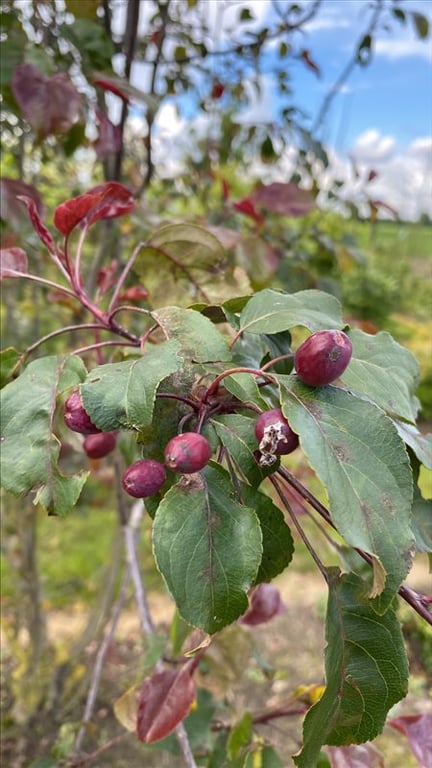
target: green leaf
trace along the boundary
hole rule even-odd
[[[419,460],[427,469],[432,469],[432,433],[424,434],[421,433],[418,428],[412,425],[394,420],[395,425],[402,440],[412,449]]]
[[[259,522],[253,510],[240,504],[234,497],[234,490],[228,474],[216,465],[209,465],[204,471],[184,478],[168,491],[158,508],[153,524],[153,548],[156,562],[177,605],[178,611],[187,622],[211,634],[218,631],[238,618],[248,607],[247,591],[254,581],[262,557],[262,540]]]
[[[242,332],[246,331],[257,334],[267,333],[272,334],[289,329],[294,326],[304,326],[311,331],[330,328],[342,329],[344,325],[341,313],[341,307],[339,301],[329,294],[316,290],[306,290],[291,294],[287,294],[271,289],[265,289],[255,294],[249,301],[242,313],[240,319],[240,328]]]
[[[237,373],[226,377],[224,380],[224,386],[231,394],[243,403],[251,403],[257,406],[262,410],[268,410],[269,407],[267,402],[263,398],[260,393],[260,390],[256,382],[256,378],[253,374],[243,373]]]
[[[88,472],[82,472],[75,476],[69,477],[60,474],[59,470],[54,466],[46,483],[37,493],[34,500],[35,505],[40,504],[46,509],[48,513],[58,515],[64,517],[68,515],[77,503],[83,487],[90,473]]]
[[[387,412],[410,422],[415,422],[416,416],[416,410],[413,403],[413,397],[419,378],[419,366],[413,354],[394,340],[391,335],[385,332],[380,332],[375,335],[370,335],[354,328],[349,335],[353,345],[353,355],[348,367],[341,378],[343,384],[349,388],[367,396]]]
[[[271,745],[257,745],[247,757],[244,768],[284,768],[285,763],[283,763],[280,757]]]
[[[228,757],[232,760],[238,756],[243,747],[250,743],[252,736],[252,726],[253,724],[251,712],[246,711],[238,722],[233,725],[230,732],[227,744],[227,751]]]
[[[358,47],[357,52],[357,61],[360,65],[365,66],[370,62],[372,55],[372,44],[373,40],[370,34],[366,34],[363,38]]]
[[[285,570],[291,561],[294,550],[294,544],[290,528],[285,521],[283,513],[275,505],[267,495],[242,483],[241,490],[242,502],[254,510],[259,520],[262,533],[262,558],[254,584],[258,584],[262,582],[269,582]]]
[[[351,546],[360,548],[373,556],[374,580],[370,596],[379,596],[373,603],[377,611],[385,611],[410,568],[413,537],[410,527],[412,496],[412,476],[408,455],[392,421],[375,405],[334,386],[313,389],[304,385],[294,376],[279,376],[282,409],[294,431],[299,434],[301,446],[313,468],[327,489],[332,519],[340,533]]]
[[[178,342],[171,340],[157,345],[147,345],[144,353],[141,358],[102,365],[95,368],[88,374],[86,382],[81,386],[81,393],[84,406],[94,424],[103,431],[112,431],[123,427],[139,430],[151,423],[156,392],[161,381],[181,367]]]
[[[180,346],[182,355],[187,360],[196,362],[225,361],[231,360],[231,355],[227,342],[209,319],[195,310],[175,307],[164,307],[151,313],[153,317],[160,326],[168,339],[175,339]]]
[[[251,12],[249,8],[245,7],[247,8],[242,8],[239,17],[240,22],[247,21],[253,21],[254,17]]]
[[[30,491],[36,484],[43,484],[48,486],[43,498],[47,498],[51,493],[54,499],[60,492],[62,500],[62,511],[75,499],[78,487],[83,480],[79,478],[71,482],[61,477],[56,468],[60,447],[60,443],[53,433],[53,421],[57,395],[68,388],[75,386],[84,379],[86,371],[80,358],[73,356],[65,359],[57,356],[51,356],[32,361],[17,379],[5,386],[1,392],[1,423],[2,445],[1,457],[2,471],[2,483],[6,490],[18,495]],[[62,485],[62,491],[58,489],[58,484]]]
[[[429,34],[429,22],[428,18],[424,15],[417,12],[411,12],[411,17],[418,37],[423,40],[427,38]]]
[[[406,695],[408,684],[408,667],[401,630],[392,606],[383,616],[378,616],[364,596],[364,585],[361,579],[354,574],[340,575],[338,568],[330,568],[328,572],[329,597],[327,609],[326,630],[327,647],[325,654],[326,688],[321,700],[311,708],[305,718],[303,732],[304,741],[301,753],[294,757],[295,764],[300,768],[309,768],[315,764],[322,744],[341,745],[363,743],[376,737],[383,730],[388,710]]]
[[[3,388],[9,381],[15,367],[21,356],[13,347],[9,347],[0,351],[0,387]]]
[[[412,513],[413,511],[412,527],[416,542],[417,551],[432,552],[432,501],[428,499],[424,499],[420,496],[414,501]]]
[[[134,264],[133,270],[144,279],[153,307],[163,307],[170,303],[177,305],[208,304],[223,304],[227,299],[250,293],[250,286],[245,274],[239,272],[219,241],[209,230],[194,224],[174,224],[164,226],[152,235],[145,248],[141,250]]]
[[[177,610],[171,623],[170,634],[170,640],[172,648],[172,656],[175,657],[179,655],[186,639],[194,629],[180,616]]]
[[[212,418],[211,422],[215,429],[219,438],[224,446],[229,452],[233,460],[245,479],[253,486],[258,486],[268,474],[257,462],[254,456],[254,452],[258,450],[258,444],[254,432],[254,426],[255,420],[238,414],[229,414]],[[270,468],[274,472],[274,465]]]

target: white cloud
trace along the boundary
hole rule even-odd
[[[393,154],[396,146],[396,141],[394,137],[390,136],[383,136],[375,129],[369,129],[360,135],[356,140],[350,153],[356,161],[367,163],[380,163],[387,162]]]
[[[432,62],[432,46],[430,40],[424,41],[420,41],[417,39],[394,38],[390,39],[380,39],[376,40],[374,50],[376,55],[381,55],[391,60],[395,60],[410,57],[420,57]]]
[[[357,175],[354,173],[352,165],[347,158],[330,151],[330,169],[324,182],[327,187],[333,178],[343,179],[345,183],[343,191],[344,197],[347,201],[352,200],[364,205],[366,199],[379,200],[396,210],[401,219],[417,220],[423,212],[432,217],[432,183],[431,179],[432,161],[432,139],[428,137],[419,137],[406,146],[399,146],[392,137],[380,135],[377,130],[370,130],[357,138],[350,153],[355,159]],[[376,178],[371,183],[365,183],[371,169],[377,172]],[[366,150],[362,156],[353,151],[360,146]],[[385,211],[380,211],[380,215],[386,216]],[[367,213],[366,205],[363,210]]]

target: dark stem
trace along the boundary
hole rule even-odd
[[[284,506],[288,513],[293,524],[315,563],[324,577],[327,582],[328,580],[327,572],[326,568],[315,551],[292,510],[288,500],[282,489],[280,484],[276,478],[270,475],[270,480],[272,483]]]
[[[326,521],[333,529],[338,531],[332,520],[328,510],[319,501],[291,472],[284,467],[280,467],[275,471],[304,498]],[[398,593],[426,622],[432,626],[432,614],[428,607],[430,598],[417,592],[407,585],[403,585],[399,588]],[[372,557],[366,552],[354,546],[354,549],[371,567],[373,563]]]
[[[167,30],[167,22],[169,18],[169,8],[171,0],[167,0],[165,4],[159,3],[159,18],[160,24],[159,31],[160,35],[157,46],[157,51],[153,63],[150,87],[149,92],[151,96],[156,96],[156,84],[157,74],[162,58],[162,52]],[[148,129],[147,142],[147,169],[141,185],[137,194],[138,198],[150,183],[153,177],[154,169],[152,154],[152,130],[156,115],[155,111],[149,107],[147,115],[147,125]]]
[[[111,624],[100,645],[94,664],[83,717],[81,726],[76,737],[73,749],[73,754],[79,754],[86,733],[87,727],[91,720],[95,708],[97,693],[99,688],[104,662],[108,651],[113,639],[115,630],[125,602],[130,575],[129,569],[126,569],[123,577],[123,581],[117,601],[114,607]]]
[[[352,57],[348,62],[326,95],[322,103],[311,129],[313,135],[324,122],[332,102],[343,86],[357,65],[359,64],[358,53],[360,45],[365,36],[372,35],[376,27],[383,9],[383,5],[382,0],[379,0],[375,7],[371,20],[365,32],[361,35]]]
[[[124,77],[128,80],[130,79],[131,69],[136,47],[137,36],[141,3],[141,0],[129,0],[127,4],[127,13],[125,35],[123,48],[125,57]],[[122,111],[119,126],[121,137],[121,145],[116,155],[115,160],[113,176],[114,180],[120,181],[122,174],[122,165],[124,153],[124,133],[125,125],[128,113],[128,103],[123,100],[122,107]]]

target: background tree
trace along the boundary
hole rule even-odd
[[[360,328],[354,328],[354,360],[334,398],[344,399],[346,410],[371,441],[378,413],[394,451],[386,461],[390,473],[396,473],[399,511],[395,550],[387,551],[388,531],[381,533],[375,498],[373,532],[377,535],[377,551],[362,543],[362,509],[351,526],[337,498],[343,493],[334,477],[344,464],[344,450],[335,451],[331,472],[316,456],[314,445],[322,441],[322,456],[331,455],[326,435],[318,434],[312,423],[315,407],[330,415],[333,405],[323,389],[308,398],[292,372],[292,356],[308,331],[341,331],[345,326],[335,294],[349,299],[348,309],[359,306],[358,275],[362,264],[338,217],[323,217],[317,197],[339,200],[341,183],[321,189],[321,172],[329,160],[318,138],[333,98],[355,67],[371,63],[375,34],[381,25],[413,22],[420,38],[428,35],[427,20],[409,6],[382,1],[371,4],[352,55],[314,120],[306,120],[289,94],[289,65],[301,61],[314,78],[320,74],[312,52],[303,47],[302,29],[324,6],[319,2],[274,4],[275,23],[263,29],[254,22],[254,4],[186,2],[60,2],[2,3],[3,67],[3,277],[7,279],[3,353],[7,557],[18,574],[16,608],[7,607],[8,663],[15,666],[9,689],[10,723],[18,764],[42,748],[40,734],[47,721],[54,725],[43,760],[53,766],[59,758],[77,765],[96,759],[111,744],[101,736],[84,755],[104,665],[131,583],[149,658],[143,664],[153,673],[139,694],[136,724],[136,681],[114,707],[119,721],[148,743],[163,737],[162,749],[182,753],[183,764],[249,765],[258,755],[264,765],[279,765],[275,748],[255,738],[258,725],[280,716],[280,710],[218,724],[215,702],[199,692],[195,725],[192,711],[185,730],[199,664],[206,666],[203,634],[191,635],[188,662],[180,655],[191,629],[187,622],[213,637],[218,622],[228,626],[243,613],[242,622],[250,627],[277,615],[283,606],[269,581],[292,557],[292,533],[281,523],[277,499],[329,587],[328,640],[333,650],[341,640],[331,616],[347,620],[349,602],[366,582],[380,606],[375,619],[371,600],[358,608],[358,620],[365,625],[373,618],[383,637],[394,636],[400,676],[370,729],[356,739],[372,738],[392,704],[406,691],[406,665],[397,617],[388,606],[397,591],[415,611],[430,622],[428,599],[401,582],[413,533],[407,529],[410,477],[414,477],[417,528],[414,532],[418,549],[431,550],[420,464],[429,462],[427,446],[415,425],[418,404],[414,397],[417,368],[412,356],[387,336],[377,336],[371,351]],[[101,496],[110,508],[116,507],[111,552],[85,630],[62,660],[47,638],[36,543],[39,524],[31,494],[37,505],[53,515],[93,509]],[[196,607],[201,603],[193,589],[182,594],[191,545],[198,547],[204,486],[212,498],[211,508],[226,526],[236,520],[244,526],[244,543],[235,551],[229,550],[225,566],[249,552],[240,590],[235,576],[228,610],[217,608],[216,618]],[[155,559],[179,607],[169,640],[156,636],[137,557],[142,505],[129,506],[122,488],[130,486],[123,472],[138,461],[156,461],[163,496],[145,500],[151,517],[161,501],[154,528]],[[324,504],[282,463],[275,474],[253,457],[258,448],[274,469],[279,442],[260,443],[253,428],[257,413],[283,405],[283,417],[295,423],[308,459],[331,495],[335,524]],[[160,468],[172,463],[162,450],[188,424],[194,434],[204,428],[215,464],[199,468],[201,481],[185,495],[183,484]],[[181,116],[202,116],[202,125],[170,148],[170,161],[184,171],[164,178],[159,172],[154,153],[160,137],[157,115],[173,100]],[[322,743],[341,744],[341,737],[324,726],[333,705],[333,686],[344,672],[327,659],[328,690],[305,724],[305,744],[299,765],[314,765]],[[324,562],[314,536],[290,513],[311,508],[323,519],[331,532],[325,536],[340,557],[355,557],[351,577],[343,578]],[[391,279],[362,270],[369,298],[376,288],[375,298],[355,313],[363,323],[385,321],[400,297]],[[279,96],[278,116],[248,124],[239,119],[261,88],[261,77],[271,50],[271,74]],[[68,396],[79,384],[96,433],[83,439],[69,433],[63,423],[63,408],[73,410]],[[200,517],[197,528],[181,541],[180,571],[172,578],[169,540],[193,500]],[[324,690],[320,686],[295,694],[281,715],[306,713]],[[272,182],[272,172],[288,145],[295,145],[295,167],[287,179]],[[264,551],[278,565],[266,571],[258,555],[266,517],[272,518]],[[132,391],[125,401],[126,381],[133,380],[149,402],[137,415]],[[246,171],[258,158],[269,183],[256,184]],[[425,748],[425,737],[412,732],[408,719],[393,726],[406,730],[417,750]],[[284,305],[266,325],[266,311],[284,288]],[[368,367],[377,349],[380,384],[368,381]],[[338,537],[341,533],[369,566],[365,572],[353,550],[347,556]],[[42,221],[43,208],[54,211],[55,234]],[[340,436],[355,428],[352,423],[337,423]],[[99,365],[100,380],[96,397],[92,371]],[[303,294],[303,289],[329,289],[332,294]],[[344,389],[360,389],[363,397],[351,399]],[[256,489],[269,473],[264,497]],[[215,553],[222,557],[225,544],[215,541]],[[383,570],[391,574],[383,594]],[[87,676],[80,679],[80,665],[85,660]],[[207,735],[194,743],[193,731]],[[345,281],[340,264],[349,264]],[[372,443],[381,461],[379,441]],[[88,536],[88,518],[80,536]],[[410,445],[410,464],[403,443]]]

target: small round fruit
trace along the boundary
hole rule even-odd
[[[154,495],[160,491],[166,479],[166,474],[165,467],[158,461],[151,459],[142,459],[129,466],[124,472],[122,476],[122,485],[125,491],[131,496],[138,498],[143,498]]]
[[[86,435],[97,434],[101,432],[93,423],[84,408],[79,391],[75,390],[67,399],[65,402],[64,411],[64,420],[67,426],[73,431]]]
[[[114,449],[116,442],[116,432],[100,432],[102,433],[87,436],[84,441],[83,446],[85,452],[90,459],[97,459],[105,457]]]
[[[294,363],[296,372],[301,381],[310,386],[317,387],[326,385],[334,381],[342,375],[351,360],[352,352],[352,344],[350,339],[343,331],[335,330],[321,330],[312,334],[300,345],[294,356]]]
[[[296,449],[299,444],[299,439],[297,434],[293,432],[281,410],[279,409],[272,409],[262,413],[258,418],[255,424],[255,434],[259,443],[259,447],[262,452],[274,455],[287,455]]]
[[[165,449],[165,463],[171,470],[185,474],[189,474],[197,472],[203,468],[208,462],[212,453],[211,447],[207,439],[200,434],[195,432],[188,432],[178,435],[170,440]]]

